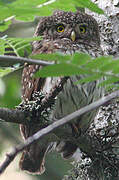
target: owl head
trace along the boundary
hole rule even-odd
[[[35,36],[43,36],[44,39],[57,40],[55,39],[63,40],[65,41],[66,39],[70,41],[70,42],[74,44],[78,44],[82,43],[86,45],[95,45],[99,46],[100,44],[100,38],[99,34],[98,25],[95,19],[91,16],[85,13],[79,12],[79,11],[74,13],[72,12],[66,12],[59,10],[58,10],[54,12],[52,16],[45,17],[41,18],[41,19],[37,27],[35,34]]]

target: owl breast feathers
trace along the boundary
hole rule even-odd
[[[89,15],[79,12],[66,12],[57,10],[50,16],[41,18],[41,19],[36,29],[35,36],[42,36],[42,40],[33,42],[33,50],[32,54],[45,53],[52,53],[56,52],[72,54],[75,52],[80,52],[87,53],[94,57],[102,55],[102,51],[100,45],[100,37],[97,23],[95,19]],[[98,82],[97,81],[81,85],[74,83],[79,80],[82,76],[74,76],[69,78],[67,82],[64,86],[62,91],[58,96],[52,114],[51,118],[57,120],[74,111],[91,103],[100,97],[102,93],[101,89],[97,86]],[[57,81],[60,81],[60,77],[56,78],[33,78],[33,74],[40,68],[43,66],[33,65],[25,65],[22,76],[22,96],[24,101],[29,100],[33,100],[33,93],[36,91],[41,91],[45,93],[49,93],[52,88]],[[26,170],[30,172],[39,174],[43,173],[44,169],[44,158],[47,151],[47,148],[50,143],[44,138],[27,148],[24,152],[21,159],[20,164],[21,169]],[[70,131],[75,138],[75,133],[74,129],[79,129],[84,133],[89,126],[93,119],[97,111],[92,111],[78,118],[73,122],[63,127],[67,132],[67,127]],[[60,139],[66,142],[62,151],[61,146],[58,151],[62,152],[65,158],[69,157],[78,147],[67,137],[66,139]],[[21,128],[22,135],[26,138],[32,135],[40,129],[43,128],[32,123],[32,127],[22,125]]]

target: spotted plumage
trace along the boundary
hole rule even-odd
[[[42,40],[33,42],[33,49],[32,54],[46,53],[50,53],[59,52],[65,54],[72,54],[75,52],[80,52],[87,53],[94,57],[102,55],[102,51],[100,45],[100,38],[99,34],[98,25],[95,19],[89,15],[81,12],[67,12],[56,10],[52,16],[46,17],[42,17],[36,29],[35,36],[42,36],[43,38]],[[101,95],[101,89],[97,86],[98,82],[93,82],[81,85],[79,84],[76,85],[75,82],[81,78],[81,76],[74,76],[69,78],[67,82],[64,86],[62,91],[57,97],[54,109],[50,118],[55,119],[53,120],[59,119],[72,112],[98,99]],[[59,78],[33,78],[33,74],[39,69],[43,66],[33,65],[28,65],[26,64],[23,71],[22,80],[22,95],[23,101],[29,101],[33,100],[33,93],[36,91],[41,91],[45,93],[49,93],[55,83],[61,79]],[[35,173],[40,174],[44,172],[44,158],[47,151],[48,143],[47,138],[42,138],[39,142],[34,144],[29,147],[24,151],[21,159],[20,164],[21,169],[29,171],[31,173]],[[96,111],[83,115],[79,118],[75,119],[74,123],[70,123],[68,126],[64,126],[64,128],[69,127],[74,133],[83,127],[83,129],[85,132],[90,123],[93,119],[96,113]],[[33,124],[32,127],[22,125],[21,128],[22,135],[26,138],[30,136],[42,128],[37,125]],[[63,156],[67,158],[76,150],[77,146],[73,144],[68,138],[64,140],[66,142],[64,148]],[[63,151],[61,148],[57,149],[61,152]],[[60,145],[58,143],[57,147]]]

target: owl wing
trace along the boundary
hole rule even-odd
[[[42,68],[42,66],[36,65],[30,65],[26,64],[23,70],[22,77],[22,99],[25,101],[30,100],[28,101],[33,100],[33,97],[32,96],[35,91],[40,91],[43,87],[45,80],[45,78],[35,78],[33,77],[36,72],[40,69]]]
[[[22,154],[22,156],[19,164],[21,169],[33,174],[41,174],[43,173],[45,169],[44,165],[45,161],[45,156],[47,151],[48,145],[49,147],[50,142],[48,142],[48,138],[46,135],[46,137],[26,148]],[[50,88],[52,88],[52,84],[48,81],[50,80],[47,81],[48,78],[34,78],[33,76],[35,72],[36,72],[43,67],[42,66],[36,65],[31,65],[25,64],[25,65],[22,76],[22,95],[23,101],[32,101],[33,99],[33,93],[36,91],[40,92],[42,90],[44,93],[44,89],[49,89],[49,85],[50,83]],[[50,42],[45,41],[41,41],[39,42],[35,42],[34,44],[34,48],[32,54],[51,53],[58,49],[55,47],[57,46],[53,47],[54,45]],[[29,138],[27,137],[31,136],[41,129],[43,129],[37,124],[33,124],[32,122],[32,126],[28,125],[21,125],[20,128],[21,133],[24,139]]]
[[[45,155],[48,145],[46,142],[43,143],[42,139],[40,144],[37,142],[26,148],[22,154],[22,156],[19,164],[21,169],[30,172],[28,173],[42,174],[44,171],[45,170],[44,165],[44,159]],[[22,97],[23,101],[29,101],[33,100],[33,96],[32,96],[35,91],[40,91],[42,88],[45,81],[45,78],[35,78],[33,77],[34,73],[38,71],[43,66],[34,65],[30,65],[26,64],[23,70],[22,77]],[[23,137],[25,139],[34,134],[39,130],[40,130],[40,126],[39,128],[38,125],[32,124],[32,126],[28,125],[20,125],[20,130]],[[46,146],[43,145],[46,144]]]

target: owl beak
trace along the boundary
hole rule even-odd
[[[74,30],[73,32],[72,30],[71,35],[70,37],[72,41],[75,41],[76,37],[76,34]]]

